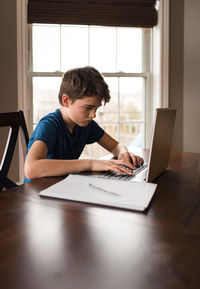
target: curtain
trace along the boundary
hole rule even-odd
[[[156,3],[156,0],[82,0],[28,0],[28,23],[38,23],[61,24],[69,24],[92,25],[113,26],[132,27],[151,28],[157,24],[157,11],[155,7]]]

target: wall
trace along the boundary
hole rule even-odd
[[[173,140],[172,148],[177,151],[183,151],[183,55],[184,45],[183,47],[184,41],[184,9],[183,0],[171,0],[170,3],[169,18],[170,16],[170,26],[169,30],[170,36],[169,43],[170,41],[169,48],[169,80],[170,85],[169,90],[169,107],[175,107],[177,110],[176,120],[175,124]]]
[[[173,148],[178,151],[196,152],[200,152],[200,136],[199,131],[200,115],[199,111],[200,103],[200,80],[199,76],[200,58],[200,36],[199,32],[200,20],[200,0],[171,0],[170,3],[170,80],[170,106],[177,107],[177,116],[173,141]]]
[[[184,106],[183,131],[183,147],[184,151],[200,152],[200,132],[199,134],[200,126],[200,78],[199,74],[200,64],[200,35],[199,31],[200,23],[200,0],[185,0],[184,25],[184,83],[183,88],[184,92],[183,99]]]
[[[11,111],[17,109],[17,53],[16,18],[16,0],[11,0],[7,1],[0,1],[0,33],[1,37],[0,56],[1,69],[0,70],[0,78],[1,94],[0,103],[1,111]]]
[[[7,1],[0,1],[0,35],[1,39],[0,44],[0,63],[1,67],[0,72],[0,86],[1,90],[0,97],[0,112],[11,111],[16,111],[18,106],[17,93],[17,47],[16,24],[16,0],[11,0]],[[0,133],[0,160],[1,158],[3,149],[6,136],[6,132],[1,128]],[[18,180],[18,170],[16,170],[17,162],[17,157],[16,157],[13,164],[10,175],[12,175],[14,180]]]

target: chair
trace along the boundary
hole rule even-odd
[[[21,134],[22,144],[23,145],[27,147],[29,140],[29,138],[26,124],[23,111],[19,110],[20,111],[14,112],[0,113],[0,127],[10,127],[6,146],[4,152],[0,167],[0,191],[2,191],[4,187],[6,189],[17,186],[17,184],[15,183],[7,177],[9,171],[13,156],[17,141],[19,133]]]

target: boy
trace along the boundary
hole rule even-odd
[[[89,170],[96,171],[114,171],[121,174],[132,174],[127,168],[134,169],[143,163],[143,159],[130,153],[124,145],[120,144],[104,131],[92,118],[95,118],[97,109],[104,103],[109,102],[110,98],[110,94],[109,89],[102,76],[94,67],[87,67],[79,68],[70,70],[64,74],[60,88],[59,95],[59,101],[62,107],[54,112],[49,114],[41,119],[31,137],[29,142],[25,164],[25,182],[36,178],[48,176],[56,176],[65,175],[73,172],[77,172]],[[86,144],[89,144],[97,142],[102,146],[119,159],[117,160],[102,160],[78,159]]]

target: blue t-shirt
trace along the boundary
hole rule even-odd
[[[44,142],[48,148],[47,159],[78,159],[82,152],[86,144],[90,144],[95,142],[99,140],[104,134],[104,130],[93,120],[85,127],[75,126],[72,135],[69,131],[65,124],[61,113],[59,108],[53,113],[47,115],[40,120],[31,137],[29,141],[27,152],[27,154],[32,145],[36,140],[40,140]],[[24,183],[30,181],[25,177]]]

